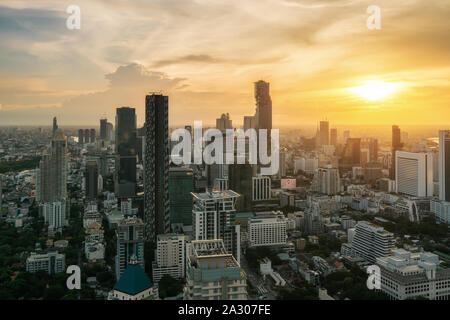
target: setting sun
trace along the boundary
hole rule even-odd
[[[364,85],[350,88],[349,91],[358,95],[367,100],[371,101],[375,101],[380,100],[384,98],[397,89],[397,85],[392,83],[387,83],[382,81],[372,80],[367,80]]]

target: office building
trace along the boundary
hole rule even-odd
[[[286,245],[287,241],[287,220],[282,213],[278,214],[274,212],[267,213],[261,213],[253,217],[248,220],[248,239],[250,247],[265,246],[277,246]]]
[[[247,131],[249,129],[255,129],[256,127],[256,121],[255,116],[244,116],[244,131]]]
[[[56,132],[58,128],[57,119],[55,116],[53,119],[53,123],[52,134],[54,135]]]
[[[222,239],[228,253],[232,254],[239,263],[240,259],[240,226],[235,223],[236,205],[239,194],[231,190],[225,190],[221,191],[214,190],[203,193],[192,193],[193,199],[193,209],[192,213],[193,225],[193,239],[196,240]]]
[[[86,162],[85,175],[85,196],[88,201],[90,201],[97,200],[98,194],[98,184],[99,174],[98,165],[97,161],[93,160],[89,160]]]
[[[119,279],[127,267],[129,262],[132,258],[136,260],[139,265],[144,269],[144,223],[140,218],[134,217],[127,217],[118,223],[116,231],[117,246],[116,265],[116,279]]]
[[[331,144],[329,142],[329,122],[327,121],[320,121],[320,125],[319,123],[320,129],[319,136],[320,142],[319,142],[321,146],[327,145]]]
[[[395,164],[396,158],[396,152],[400,150],[402,150],[401,149],[403,145],[401,142],[401,132],[400,128],[396,125],[392,125],[392,156],[391,160],[392,162],[390,170],[390,177],[391,179],[395,179],[396,175],[395,171],[396,169],[396,162]]]
[[[90,129],[84,129],[84,143],[89,143],[93,141],[90,141]]]
[[[229,188],[239,194],[240,196],[237,201],[236,206],[237,212],[247,212],[252,210],[252,187],[253,177],[256,173],[256,166],[247,163],[245,164],[233,164],[229,165],[228,178],[229,176]]]
[[[105,140],[107,140],[107,123],[108,123],[106,118],[102,119],[100,119],[100,139]]]
[[[170,225],[181,224],[185,226],[192,226],[192,198],[191,194],[194,190],[194,174],[192,168],[182,167],[170,167],[169,172],[169,188],[170,210]]]
[[[67,141],[63,132],[59,129],[57,129],[51,142],[50,150],[44,152],[40,161],[37,177],[37,188],[36,193],[38,202],[45,203],[43,202],[61,201],[67,198]]]
[[[353,166],[359,166],[361,162],[361,138],[348,138],[343,151],[342,156],[339,162],[339,168],[342,173],[346,172],[351,171]]]
[[[419,297],[431,300],[449,300],[450,296],[450,268],[441,266],[438,255],[428,252],[413,253],[402,249],[395,249],[390,256],[377,258],[376,263],[380,268],[380,275],[381,291],[387,294],[391,299],[400,300],[415,299]]]
[[[145,141],[144,170],[144,212],[145,234],[146,241],[156,242],[156,236],[159,234],[165,234],[170,232],[170,211],[169,188],[169,150],[168,105],[168,97],[160,94],[146,95],[145,125],[146,135]]]
[[[340,181],[339,172],[337,168],[333,168],[329,165],[325,168],[319,168],[316,172],[314,176],[311,188],[312,188],[312,191],[317,192],[324,194],[331,195],[335,195],[341,191],[341,185]]]
[[[338,144],[337,139],[337,129],[335,128],[331,128],[330,131],[330,144],[336,147],[337,147]]]
[[[65,272],[65,255],[61,253],[55,252],[51,252],[43,254],[39,254],[34,252],[32,252],[26,261],[26,271],[30,273],[35,273],[41,271],[46,272],[51,275]]]
[[[229,113],[225,114],[222,114],[220,118],[216,119],[216,128],[222,131],[224,131],[227,129],[233,129],[232,125],[232,121],[230,117]]]
[[[353,249],[356,255],[372,263],[375,263],[377,258],[389,256],[391,251],[394,247],[394,238],[393,234],[385,230],[381,227],[372,223],[365,221],[359,221],[355,227],[355,233],[352,244]]]
[[[225,248],[222,239],[212,239],[214,240],[193,241],[187,246],[186,281],[184,292],[184,300],[247,300],[247,289],[246,274],[234,257]]]
[[[155,260],[152,267],[154,283],[158,283],[164,275],[169,275],[175,279],[181,279],[185,277],[185,269],[186,247],[187,236],[174,234],[157,235],[157,247],[155,251]]]
[[[259,175],[258,176],[252,177],[252,201],[257,201],[270,200],[271,198],[271,178],[267,176],[263,176]]]
[[[119,197],[131,197],[135,196],[136,188],[136,159],[137,155],[136,150],[136,117],[134,108],[124,107],[116,108],[116,133],[115,144],[116,160],[115,183],[115,194]]]
[[[439,175],[439,200],[444,201],[450,202],[450,131],[446,130],[440,130],[439,133],[439,171],[438,169]]]
[[[78,142],[80,145],[84,144],[84,131],[83,129],[79,129],[78,132]]]
[[[268,155],[270,155],[271,145],[272,114],[272,101],[270,95],[270,87],[269,83],[261,80],[254,83],[254,92],[256,103],[256,111],[255,116],[256,124],[256,129],[267,129],[267,147]],[[258,150],[260,149],[259,144],[260,142],[258,138]]]
[[[395,170],[396,192],[412,196],[421,197],[433,197],[433,163],[431,154],[427,153],[416,153],[400,151],[396,151],[395,157],[396,157],[395,162],[396,166]]]
[[[369,156],[369,162],[375,163],[378,162],[378,140],[375,138],[370,138],[368,142]]]

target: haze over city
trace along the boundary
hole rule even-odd
[[[450,62],[449,55],[450,3],[444,0],[420,1],[376,1],[381,9],[381,30],[368,30],[366,8],[374,1],[289,0],[221,1],[206,0],[116,1],[75,1],[81,10],[81,27],[78,31],[66,28],[68,1],[1,1],[0,3],[0,36],[2,43],[0,66],[0,125],[46,125],[53,116],[57,116],[62,126],[97,124],[101,115],[113,119],[117,107],[128,106],[136,108],[139,127],[144,123],[144,96],[153,90],[170,96],[170,126],[183,126],[197,119],[212,125],[220,113],[229,112],[236,125],[242,125],[242,116],[254,113],[253,82],[261,79],[270,82],[273,105],[273,128],[305,126],[314,130],[318,121],[325,118],[335,125],[372,126],[389,126],[395,123],[410,131],[407,126],[426,126],[444,129],[444,120],[450,116],[448,107]]]

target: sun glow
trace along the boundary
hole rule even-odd
[[[387,83],[382,81],[374,80],[367,80],[364,85],[355,87],[349,88],[349,91],[360,96],[365,99],[371,101],[377,101],[382,99],[386,97],[397,89],[397,85],[393,83]]]

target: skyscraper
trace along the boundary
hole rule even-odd
[[[90,129],[90,141],[91,143],[95,142],[96,138],[96,130],[94,129]]]
[[[272,101],[270,95],[270,87],[269,83],[261,80],[254,83],[254,92],[256,103],[256,112],[255,116],[256,124],[256,129],[267,129],[267,148],[268,154],[270,154],[271,146],[271,140],[272,118]],[[259,141],[258,139],[258,151],[259,149]]]
[[[96,200],[98,196],[98,181],[99,173],[97,161],[93,160],[88,160],[86,164],[85,175],[85,191],[86,199],[89,200]]]
[[[336,128],[332,128],[331,130],[330,128],[330,144],[336,147],[337,145],[337,130]]]
[[[392,155],[391,160],[392,162],[390,170],[390,177],[391,179],[395,179],[395,172],[396,166],[395,161],[396,155],[396,151],[401,149],[402,145],[401,140],[401,133],[400,129],[397,125],[393,125],[392,128]]]
[[[57,129],[51,143],[50,150],[46,151],[43,155],[39,165],[39,169],[37,177],[37,202],[46,202],[61,201],[67,199],[67,141],[63,132],[59,129]]]
[[[360,165],[361,151],[361,138],[348,138],[345,146],[343,152],[342,156],[339,163],[339,171],[344,172],[350,171],[353,168],[351,167]]]
[[[83,129],[79,129],[78,134],[78,142],[79,144],[83,144],[84,142],[84,131]]]
[[[192,226],[192,199],[191,192],[194,191],[194,176],[192,168],[182,167],[171,167],[169,170],[169,187],[170,209],[170,221],[171,225],[176,224],[182,224],[185,226]]]
[[[320,121],[320,144],[321,146],[325,145],[329,145],[329,122],[327,121]]]
[[[136,117],[134,108],[126,107],[116,108],[116,161],[115,184],[115,192],[118,197],[125,198],[135,196],[136,182]]]
[[[450,202],[450,130],[440,130],[439,133],[439,194],[439,200],[444,201]]]
[[[256,174],[256,168],[254,165],[247,163],[243,164],[233,164],[229,165],[229,188],[234,191],[238,193],[240,196],[237,201],[236,206],[236,210],[239,212],[248,212],[252,210],[252,202],[253,198],[252,194],[253,184],[253,178]]]
[[[375,138],[370,138],[368,143],[369,147],[369,161],[373,163],[377,162],[378,160],[378,140]]]
[[[90,131],[89,129],[85,129],[84,132],[84,140],[85,138],[84,142],[87,143],[93,142],[91,141],[90,140]]]
[[[146,241],[156,242],[156,235],[170,233],[170,213],[169,190],[169,153],[168,108],[168,97],[161,94],[146,95],[145,126],[146,133],[144,163],[144,211],[145,237]]]
[[[107,120],[105,117],[104,119],[100,119],[100,139],[105,140],[107,140]]]
[[[58,128],[57,122],[57,118],[55,116],[53,119],[53,131],[52,129],[53,136],[55,133]]]

